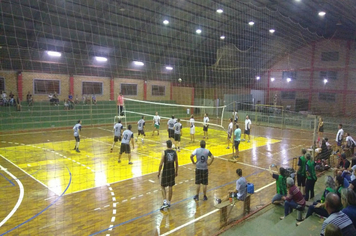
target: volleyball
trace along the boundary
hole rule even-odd
[[[178,82],[181,83],[182,81],[181,77],[180,79],[179,77]]]

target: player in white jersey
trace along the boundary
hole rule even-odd
[[[189,123],[190,121],[190,134],[191,142],[195,142],[195,136],[194,138],[195,134],[195,122],[194,117],[195,116],[191,115],[190,119]]]
[[[144,142],[144,138],[145,134],[144,130],[145,124],[144,116],[142,116],[142,118],[138,121],[137,125],[138,123],[138,135],[136,139],[136,143],[138,138],[141,134],[143,137],[141,140],[143,144]]]
[[[79,153],[80,152],[79,149],[80,138],[81,124],[81,120],[78,120],[77,124],[73,127],[75,140],[76,140],[76,144],[74,148],[75,151]]]
[[[182,133],[182,126],[180,122],[180,118],[179,120],[178,118],[177,123],[174,124],[174,134],[175,146],[177,150],[177,146],[178,148],[178,152],[180,152],[180,144]]]
[[[154,129],[152,135],[153,137],[155,132],[156,131],[157,131],[157,135],[159,136],[160,120],[160,115],[159,117],[158,112],[156,112],[154,117],[153,118],[153,123]]]
[[[206,136],[207,140],[208,138],[208,131],[209,123],[208,125],[209,121],[208,114],[206,113],[204,114],[203,123],[204,138],[203,136],[204,140]]]
[[[238,113],[235,109],[232,114],[234,122],[235,123],[239,122],[238,121],[238,117],[239,119],[238,114]]]
[[[124,153],[128,154],[129,163],[127,164],[133,164],[131,161],[131,156],[130,141],[133,149],[134,149],[134,138],[132,130],[131,132],[132,126],[130,125],[128,125],[128,129],[123,132],[122,137],[121,145],[120,150],[118,161],[118,163],[121,163],[121,159],[122,153]]]
[[[241,141],[245,141],[246,139],[246,133],[248,136],[248,143],[250,142],[250,138],[251,124],[252,124],[250,118],[249,120],[249,116],[247,115],[245,120],[245,124],[244,139]]]
[[[230,146],[229,146],[231,142],[231,139],[233,131],[233,120],[231,117],[229,120],[230,122],[228,126],[227,135],[227,148],[225,149],[230,149]]]
[[[119,118],[118,123],[115,124],[113,130],[114,128],[114,141],[111,149],[110,152],[112,152],[116,142],[121,141],[122,138],[123,126],[121,123],[121,121]]]

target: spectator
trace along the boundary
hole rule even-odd
[[[354,139],[350,136],[350,133],[346,133],[346,147],[351,150],[352,157],[354,154],[354,149],[356,145],[356,143]]]
[[[124,98],[121,92],[120,92],[118,97],[117,100],[118,113],[121,117],[123,115],[124,103]]]
[[[341,229],[333,224],[328,224],[325,229],[325,236],[343,236],[342,233]]]
[[[352,171],[350,179],[351,181],[350,182],[354,180],[355,178],[356,180],[356,165],[352,166]]]
[[[96,105],[97,101],[96,99],[96,95],[94,93],[92,96],[92,104]]]
[[[271,169],[274,165],[270,165],[272,166],[269,166],[269,171],[272,176],[272,178],[276,179],[276,190],[277,192],[272,199],[272,203],[274,204],[278,204],[283,203],[282,197],[285,197],[287,194],[287,189],[285,173],[285,169],[282,167],[280,167],[279,171],[279,175],[274,173],[273,172]],[[278,167],[276,166],[275,166],[276,168]]]
[[[70,93],[68,96],[68,102],[67,100],[68,106],[69,109],[73,109],[74,108],[74,104],[73,97]]]
[[[224,201],[227,201],[231,196],[233,192],[235,198],[238,200],[244,201],[247,195],[247,182],[245,178],[245,177],[242,176],[242,169],[237,169],[236,172],[238,178],[236,182],[236,189],[234,190],[230,190],[229,189],[228,194],[225,198],[221,199],[216,199],[218,203],[220,203]]]
[[[8,101],[6,91],[3,91],[2,94],[3,105],[6,106],[8,105]]]
[[[341,199],[341,190],[344,189],[344,179],[341,175],[337,175],[339,176],[336,176],[335,180],[336,186],[336,192]]]
[[[31,93],[29,92],[31,91],[28,91],[26,99],[28,104],[28,106],[32,106],[33,104],[33,98]]]
[[[301,191],[302,195],[305,195],[305,191],[306,175],[306,157],[305,159],[306,150],[304,149],[302,149],[302,156],[299,157],[298,162],[297,180],[298,186]]]
[[[342,176],[344,179],[344,183],[343,185],[346,189],[349,185],[349,182],[351,182],[351,174],[348,170],[340,171],[341,170],[337,171],[336,177],[337,176]]]
[[[328,142],[328,138],[323,139],[325,140],[327,148],[329,149],[327,150],[331,150],[332,149],[332,145]]]
[[[338,130],[335,141],[337,142],[337,151],[333,154],[335,154],[340,151],[340,149],[341,147],[344,134],[344,132],[342,128],[342,124],[339,124],[338,127],[339,130]]]
[[[79,99],[77,94],[76,96],[74,104],[75,102],[75,104],[79,104]]]
[[[349,162],[346,158],[346,154],[344,153],[342,153],[340,157],[339,163],[338,163],[336,171],[335,169],[335,174],[336,176],[338,171],[342,171],[342,172],[346,170],[347,171],[350,166],[350,160]]]
[[[69,104],[65,99],[64,101],[64,109],[67,110],[69,109]]]
[[[348,188],[352,189],[356,194],[356,179],[354,179],[350,184]]]
[[[326,144],[326,141],[323,139],[322,141],[321,148],[316,149],[316,151],[318,154],[315,158],[316,160],[320,159],[324,160],[328,159],[331,153],[330,154]]]
[[[310,198],[314,198],[314,188],[317,177],[315,171],[315,165],[314,161],[311,160],[311,156],[310,154],[306,154],[307,163],[306,164],[306,174],[307,178],[306,183],[306,187],[305,200],[308,201],[309,199],[309,191],[310,193]]]
[[[328,217],[329,215],[325,208],[324,209],[325,203],[325,199],[326,195],[330,192],[332,193],[336,193],[335,187],[335,183],[332,177],[331,176],[327,176],[325,179],[325,189],[320,201],[317,201],[312,204],[314,205],[309,206],[307,214],[305,218],[307,218],[313,214],[314,213],[324,217]]]
[[[16,103],[16,107],[17,111],[21,111],[21,107],[22,107],[18,96],[16,96],[15,103]]]
[[[288,196],[286,197],[282,197],[282,200],[285,200],[284,207],[284,216],[280,217],[281,220],[283,220],[287,215],[291,213],[293,209],[295,209],[300,205],[303,207],[305,207],[305,200],[302,194],[298,188],[299,187],[295,186],[294,181],[291,177],[288,177],[287,180]]]
[[[12,91],[10,91],[9,98],[9,102],[10,106],[14,106],[15,104],[14,93],[13,95]]]
[[[344,208],[343,208],[342,212],[346,214],[351,220],[352,221],[354,226],[356,227],[356,193],[352,191],[352,190],[348,188],[345,188],[341,190],[341,202]]]
[[[320,235],[325,236],[325,228],[326,228],[328,224],[334,224],[335,226],[340,228],[343,236],[355,236],[356,234],[356,230],[351,220],[346,214],[339,210],[341,207],[341,202],[339,196],[335,193],[328,193],[326,197],[325,206],[326,209],[329,215],[329,216],[323,223]]]

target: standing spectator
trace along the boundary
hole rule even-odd
[[[243,201],[246,199],[247,195],[247,182],[245,178],[245,177],[242,176],[242,169],[238,169],[237,168],[236,173],[238,177],[236,184],[235,190],[230,190],[228,191],[228,195],[221,199],[216,199],[218,204],[219,203],[226,201],[231,197],[232,197],[232,192],[234,198],[237,198],[237,200]]]
[[[118,98],[117,97],[117,102],[118,112],[119,116],[123,116],[124,112],[123,114],[124,104],[124,98],[121,92],[120,91]]]
[[[31,93],[29,92],[31,91],[28,91],[27,96],[26,100],[27,99],[28,106],[32,106],[33,104],[33,98]]]
[[[288,177],[287,180],[288,195],[289,196],[285,197],[283,195],[282,200],[285,200],[284,207],[284,216],[280,217],[281,221],[282,220],[288,215],[292,212],[293,209],[295,209],[300,205],[303,207],[305,207],[305,200],[302,194],[298,188],[299,187],[295,186],[294,181],[291,177]]]
[[[194,200],[197,201],[199,200],[200,185],[203,184],[204,201],[208,200],[207,196],[206,195],[207,191],[208,179],[208,166],[209,166],[213,163],[214,159],[213,155],[209,150],[205,148],[207,143],[203,140],[201,140],[200,144],[200,148],[195,149],[191,155],[190,157],[193,164],[196,165],[195,177],[196,191],[196,195],[194,196]],[[195,155],[197,160],[195,163],[194,159]],[[209,156],[210,158],[210,163],[209,160]]]
[[[279,168],[279,175],[274,173],[273,172],[271,168],[275,166],[276,168],[278,167],[274,165],[270,165],[269,167],[269,171],[272,176],[276,181],[276,190],[277,192],[272,199],[272,204],[278,204],[283,203],[282,197],[285,197],[287,194],[287,189],[285,173],[285,169],[282,167]]]
[[[337,133],[335,141],[337,142],[337,152],[336,150],[335,154],[340,151],[340,149],[341,147],[344,134],[344,132],[342,128],[342,124],[341,123],[338,125],[338,129],[339,129]]]
[[[317,177],[315,171],[315,165],[314,161],[311,160],[311,156],[310,154],[306,154],[307,163],[306,164],[306,185],[305,200],[308,201],[309,199],[309,191],[310,193],[310,198],[314,198],[314,188]]]
[[[250,142],[250,138],[251,124],[252,124],[251,120],[250,120],[248,115],[247,114],[245,121],[245,126],[244,135],[244,139],[241,140],[244,141],[246,140],[246,135],[248,135],[248,143]]]
[[[342,212],[346,214],[351,220],[352,221],[354,226],[356,227],[356,196],[355,192],[348,188],[345,188],[341,190],[341,202],[343,206],[343,208]]]
[[[341,202],[339,196],[335,193],[328,193],[327,197],[326,195],[325,207],[329,215],[329,216],[323,223],[320,235],[323,236],[325,235],[325,228],[326,228],[328,224],[333,224],[341,229],[342,233],[343,236],[355,236],[356,234],[356,230],[351,220],[346,214],[341,211],[340,210],[341,206]]]
[[[163,200],[163,204],[160,209],[161,211],[165,208],[169,208],[170,207],[173,191],[173,187],[175,184],[175,177],[178,176],[178,157],[176,151],[172,149],[172,144],[171,140],[168,140],[167,142],[166,140],[167,148],[162,154],[160,165],[159,164],[158,178],[160,178],[161,171],[163,165],[163,170],[161,180],[161,188]],[[168,200],[167,202],[166,191],[166,187],[170,188],[169,189]]]
[[[306,150],[304,149],[302,149],[302,156],[299,157],[298,162],[297,180],[298,186],[302,193],[302,195],[305,195],[305,191],[306,175],[306,157],[305,159]]]
[[[350,133],[346,133],[346,147],[350,149],[351,151],[352,157],[354,154],[354,149],[356,145],[356,143],[354,139],[350,136]]]

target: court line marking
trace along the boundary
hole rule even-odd
[[[204,215],[201,216],[188,222],[169,231],[163,234],[161,234],[161,236],[165,236],[173,233],[185,227],[210,215],[219,211],[219,209],[215,209],[215,210],[209,212]],[[260,188],[255,191],[257,193],[266,188],[272,185],[273,184],[275,184],[275,182],[272,182]]]
[[[0,155],[1,157],[16,167],[27,175],[31,178],[33,179],[40,184],[46,188],[51,191],[56,195],[58,196],[58,194],[53,190],[43,183],[37,179],[35,178],[24,170],[12,162],[1,154]]]
[[[4,175],[1,172],[0,175],[3,176],[12,186],[15,186],[15,184],[9,179]],[[5,168],[4,168],[5,169]],[[5,171],[5,170],[4,171]]]
[[[17,183],[19,187],[20,192],[18,200],[15,205],[13,209],[11,211],[0,223],[0,227],[3,225],[10,219],[20,206],[24,197],[24,187],[19,179],[18,179],[10,172],[7,169],[0,165],[0,169],[2,170],[14,179]]]

